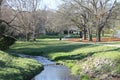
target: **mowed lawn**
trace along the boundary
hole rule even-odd
[[[83,77],[86,73],[84,68],[88,68],[88,72],[90,70],[94,71],[94,73],[105,74],[110,74],[114,73],[115,74],[119,74],[120,72],[120,48],[118,47],[111,47],[99,45],[91,44],[80,43],[61,41],[54,39],[39,39],[35,42],[25,42],[19,41],[11,47],[8,51],[10,52],[17,53],[15,54],[20,53],[30,55],[38,56],[40,55],[45,56],[49,58],[54,61],[64,64],[70,68],[73,74],[79,75],[83,75]],[[107,62],[107,60],[109,60],[112,62]],[[105,72],[105,68],[109,68],[106,70]],[[96,66],[96,65],[98,61],[98,65]],[[97,67],[100,67],[99,70]],[[110,67],[109,65],[110,63]],[[99,66],[100,65],[102,66]]]

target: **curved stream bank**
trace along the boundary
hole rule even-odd
[[[19,56],[27,58],[31,58],[36,60],[44,66],[44,70],[39,74],[36,76],[35,77],[33,80],[80,80],[80,78],[78,77],[72,76],[71,73],[70,68],[69,70],[66,66],[60,65],[56,65],[56,63],[51,61],[48,59],[44,57],[38,56],[31,56],[20,54],[19,55]]]
[[[40,62],[40,63],[44,65],[44,70],[41,72],[43,73],[41,73],[34,78],[36,80],[70,80],[68,79],[70,76],[70,70],[66,67],[62,65],[56,65],[56,63],[51,61],[46,58],[42,57],[38,56],[40,57],[35,58],[36,60]]]

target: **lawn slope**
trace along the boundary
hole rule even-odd
[[[2,51],[0,51],[0,80],[29,80],[39,73],[41,72],[42,68],[42,66],[37,62],[31,59],[21,58],[16,56],[10,55]]]
[[[35,42],[18,42],[14,45],[13,45],[9,51],[12,52],[19,53],[23,53],[31,55],[40,55],[45,56],[57,62],[62,63],[69,67],[71,69],[72,73],[76,75],[80,75],[83,79],[90,80],[101,80],[99,79],[106,80],[114,80],[114,78],[118,78],[118,80],[119,80],[120,72],[120,48],[118,47],[111,47],[99,45],[91,44],[85,44],[61,41],[56,40],[52,39],[40,39]]]

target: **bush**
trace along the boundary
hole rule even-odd
[[[6,29],[6,25],[1,23],[0,24],[0,35],[4,34]]]
[[[16,39],[12,37],[8,36],[5,36],[3,34],[0,38],[0,50],[4,50],[8,49],[11,45],[15,43]]]
[[[5,50],[9,48],[9,45],[10,47],[13,43],[14,45],[14,43],[16,40],[16,39],[10,36],[7,36],[5,35],[6,29],[7,26],[4,24],[0,22],[0,50]]]

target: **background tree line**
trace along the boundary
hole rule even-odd
[[[89,42],[90,41],[92,41],[93,37],[93,33],[96,34],[96,38],[97,42],[100,42],[101,40],[101,34],[108,28],[112,29],[114,35],[115,24],[120,22],[120,14],[119,16],[120,11],[120,2],[116,0],[63,0],[61,6],[60,4],[57,10],[52,10],[47,7],[47,5],[42,8],[43,6],[42,0],[0,0],[0,36],[2,41],[3,35],[5,36],[5,35],[10,37],[10,36],[18,38],[19,37],[23,38],[23,37],[28,41],[32,38],[33,42],[34,40],[35,42],[37,35],[44,34],[51,34],[53,33],[62,34],[64,30],[68,30],[68,33],[71,28],[76,28],[82,31],[83,35],[82,35],[84,40],[86,40],[88,35]]]
[[[92,36],[94,32],[96,34],[96,38],[97,42],[100,42],[101,40],[101,33],[105,31],[108,28],[112,29],[113,27],[114,25],[115,27],[116,21],[120,20],[119,15],[120,9],[119,5],[120,7],[120,2],[116,0],[63,0],[64,2],[64,3],[59,10],[62,14],[68,14],[63,16],[65,17],[65,16],[70,19],[69,20],[67,19],[65,20],[69,21],[69,24],[72,23],[71,25],[77,26],[78,28],[82,30],[83,34],[83,38],[84,40],[87,39],[86,36],[87,38],[86,34],[88,34],[88,37],[89,41],[92,41]]]

